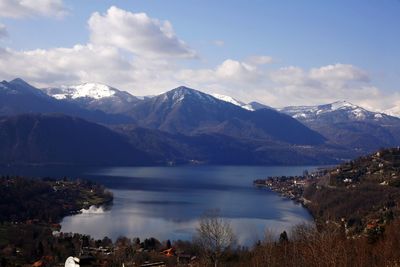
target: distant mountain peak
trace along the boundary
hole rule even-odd
[[[119,90],[110,86],[101,83],[87,82],[82,84],[42,89],[46,94],[58,100],[63,100],[72,102],[84,108],[94,110],[100,110],[107,113],[123,113],[130,109],[132,105],[140,100],[134,96],[127,92]]]
[[[184,86],[180,86],[167,92],[161,95],[159,95],[163,97],[163,101],[172,101],[175,103],[181,102],[182,101],[186,98],[190,98],[203,101],[210,101],[215,102],[215,98],[210,95],[207,94],[197,90]]]
[[[16,78],[12,80],[8,83],[13,84],[19,84],[28,85],[30,86],[28,83],[21,78]]]
[[[196,90],[195,89],[184,86],[179,86],[175,88],[170,91],[174,91],[187,92],[198,91]]]
[[[37,96],[46,97],[48,97],[43,92],[36,88],[31,85],[19,77],[8,82],[6,81],[1,82],[1,87],[10,94],[33,94]]]
[[[304,121],[312,121],[317,119],[322,116],[325,117],[329,116],[335,120],[350,120],[354,121],[375,120],[379,120],[384,119],[388,117],[386,114],[369,111],[364,108],[357,105],[351,103],[347,101],[342,100],[327,104],[320,105],[314,106],[291,106],[280,109],[280,111],[292,116],[297,119]]]
[[[341,101],[337,101],[330,104],[328,105],[331,105],[331,109],[334,110],[342,109],[345,108],[349,109],[362,108],[349,102],[344,100],[339,100]]]
[[[87,82],[82,84],[69,86],[61,86],[61,88],[52,88],[54,93],[51,94],[54,98],[59,99],[67,99],[65,98],[74,99],[83,98],[100,99],[113,96],[118,91],[116,89],[104,84],[98,83]]]
[[[175,95],[194,95],[205,94],[197,90],[184,86],[180,86],[178,87],[173,89],[165,93],[170,95],[172,94]]]

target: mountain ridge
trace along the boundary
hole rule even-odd
[[[123,136],[103,126],[76,117],[72,117],[60,114],[23,114],[4,117],[0,117],[0,159],[0,163],[15,164],[78,164],[107,165],[111,164],[134,165],[143,165],[151,163],[150,157],[145,153],[131,146]]]
[[[0,116],[14,115],[28,113],[60,113],[85,118],[85,119],[101,123],[133,123],[132,119],[122,114],[109,114],[105,112],[97,110],[89,110],[73,103],[60,101],[54,98],[49,96],[43,91],[32,86],[21,79],[17,78],[9,82],[5,81],[0,82]]]
[[[302,161],[301,156],[316,160],[316,154],[325,162],[338,161],[351,158],[384,147],[400,145],[400,119],[381,113],[374,113],[345,101],[316,106],[294,106],[277,110],[256,102],[251,102],[252,110],[243,108],[236,100],[226,96],[217,98],[209,94],[183,86],[178,87],[160,95],[141,99],[134,97],[133,101],[123,104],[114,100],[114,96],[122,91],[105,85],[90,83],[65,91],[69,96],[56,97],[58,88],[51,96],[20,79],[8,82],[4,81],[0,83],[0,115],[9,116],[27,113],[41,113],[45,114],[60,113],[70,116],[81,117],[92,122],[101,123],[114,130],[125,128],[112,126],[125,125],[135,129],[143,128],[148,130],[128,131],[127,137],[138,147],[142,147],[141,142],[147,143],[151,148],[153,155],[158,162],[165,162],[169,160],[167,156],[171,151],[172,161],[187,162],[191,160],[207,162],[207,157],[210,157],[210,162],[221,162],[221,156],[211,159],[213,153],[220,155],[221,151],[228,153],[248,155],[248,160],[242,158],[243,162],[282,163],[283,158],[292,158],[294,163]],[[220,151],[210,149],[205,146],[217,146],[219,141],[221,145]],[[278,157],[276,161],[268,156],[268,152]],[[238,165],[239,157],[235,156],[231,159]],[[171,150],[165,153],[158,151],[163,148]],[[152,147],[150,135],[157,145]],[[184,149],[185,153],[179,154],[179,149]],[[231,140],[231,148],[226,140]],[[108,103],[108,99],[112,99],[112,104]],[[136,137],[132,139],[129,134]],[[261,160],[256,159],[257,155]]]
[[[320,144],[324,142],[324,138],[315,132],[310,130],[306,127],[289,116],[280,113],[274,110],[262,109],[255,111],[246,110],[233,104],[216,98],[200,91],[185,87],[179,87],[160,95],[140,102],[133,107],[129,113],[140,126],[165,131],[172,133],[179,133],[190,135],[205,133],[217,133],[240,138],[251,138],[281,141],[296,144]],[[293,133],[297,133],[295,137]]]
[[[293,106],[280,109],[280,111],[289,115],[295,118],[310,128],[320,133],[333,143],[338,144],[367,153],[374,151],[383,147],[392,147],[400,145],[400,118],[395,117],[382,113],[369,111],[361,107],[345,101],[339,101],[329,104],[314,106]]]

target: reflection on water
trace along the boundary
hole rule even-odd
[[[98,207],[93,205],[88,208],[90,209],[82,209],[79,211],[83,214],[98,214],[103,213],[105,212],[105,208],[102,206]]]
[[[173,240],[182,239],[189,240],[194,236],[199,217],[207,210],[219,209],[223,217],[229,220],[238,237],[239,244],[252,245],[257,239],[262,239],[266,229],[271,230],[277,233],[288,229],[293,225],[312,220],[309,215],[302,207],[267,190],[253,187],[252,181],[257,178],[276,175],[290,175],[301,174],[304,169],[312,169],[312,167],[272,167],[197,166],[193,167],[150,167],[112,168],[93,170],[83,176],[104,184],[114,192],[114,204],[110,210],[95,210],[85,212],[81,214],[67,217],[62,221],[62,231],[89,234],[97,239],[106,236],[114,239],[120,236],[147,238],[154,237],[160,240],[169,239]]]

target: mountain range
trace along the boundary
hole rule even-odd
[[[92,83],[54,88],[37,89],[19,78],[9,82],[5,81],[0,83],[0,131],[2,138],[0,144],[2,148],[0,163],[35,163],[42,162],[51,163],[112,164],[116,165],[197,163],[220,164],[322,164],[335,163],[383,147],[396,146],[400,145],[400,119],[381,113],[374,113],[347,102],[336,102],[331,104],[316,106],[288,107],[281,109],[275,109],[257,102],[245,103],[224,95],[211,95],[185,87],[179,87],[157,96],[140,98],[107,85]],[[85,157],[72,157],[74,151],[79,152],[85,150]],[[53,126],[64,131],[52,130]]]
[[[92,110],[83,107],[78,104],[79,103],[59,100],[46,94],[46,91],[35,88],[21,79],[17,78],[9,82],[5,81],[0,82],[0,116],[4,116],[31,113],[59,113],[83,118],[94,122],[110,124],[129,123],[133,122],[132,118],[129,117],[122,114],[112,114],[104,112],[98,109]]]
[[[127,113],[134,118],[138,125],[147,128],[156,129],[171,133],[178,133],[188,135],[208,134],[213,133],[243,139],[250,139],[281,142],[292,144],[305,145],[315,145],[322,144],[325,140],[321,135],[316,132],[309,129],[291,117],[271,109],[261,109],[254,111],[250,111],[228,102],[220,100],[212,96],[193,89],[183,87],[179,87],[168,92],[152,98],[146,99],[138,103]]]
[[[316,130],[332,143],[344,146],[367,153],[380,148],[396,146],[400,145],[400,118],[395,117],[382,113],[372,112],[360,107],[345,101],[340,101],[329,104],[316,106],[287,107],[279,110],[293,117],[312,129]]]

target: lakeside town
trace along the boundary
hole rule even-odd
[[[306,170],[303,171],[303,175],[291,176],[276,176],[270,177],[263,179],[257,179],[252,182],[257,187],[265,187],[281,195],[281,196],[302,204],[305,204],[310,201],[304,198],[304,189],[311,185],[315,183],[324,176],[328,173],[328,168],[319,168],[310,173]]]
[[[335,167],[317,169],[313,172],[304,171],[303,175],[295,176],[269,177],[265,179],[258,179],[253,182],[256,187],[264,187],[280,194],[281,196],[299,203],[307,209],[313,217],[317,227],[322,228],[332,225],[337,228],[343,228],[346,236],[353,237],[363,235],[374,240],[383,233],[385,227],[393,220],[400,215],[400,208],[399,204],[400,194],[399,190],[400,184],[400,147],[380,150],[372,154],[349,161]]]

